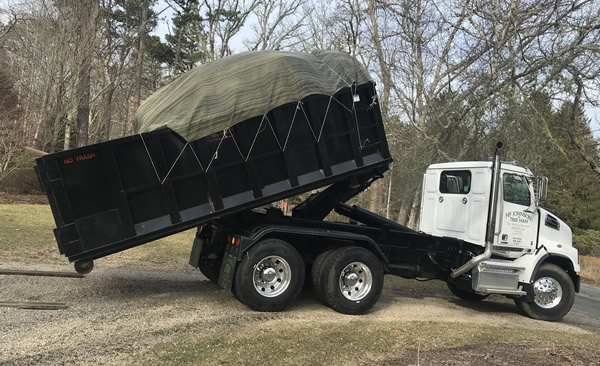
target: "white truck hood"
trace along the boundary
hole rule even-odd
[[[567,224],[555,215],[548,211],[542,208],[539,208],[540,216],[539,243],[547,247],[558,247],[559,244],[565,247],[572,247],[572,230]]]

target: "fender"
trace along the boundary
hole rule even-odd
[[[519,282],[526,284],[531,284],[536,273],[539,267],[550,255],[547,249],[543,246],[541,246],[533,253],[524,255],[520,257],[513,260],[513,265],[524,268],[524,271],[520,273],[519,278]]]
[[[545,262],[553,263],[564,269],[571,278],[573,282],[575,288],[575,292],[578,293],[580,292],[580,285],[581,279],[577,271],[579,268],[578,264],[572,261],[572,259],[562,254],[552,253],[551,251],[549,258],[546,259]],[[565,268],[567,262],[571,266]]]
[[[246,251],[263,238],[272,234],[298,235],[302,236],[323,237],[336,239],[347,240],[364,243],[367,247],[383,261],[384,267],[387,270],[389,266],[389,260],[381,250],[375,241],[371,238],[365,235],[341,231],[321,229],[302,227],[295,227],[283,225],[266,225],[255,230],[248,238],[244,238],[242,242],[240,254]],[[239,259],[241,260],[241,254]]]
[[[538,260],[531,274],[529,281],[529,283],[533,283],[535,275],[537,272],[539,268],[548,257],[551,255],[546,252]]]
[[[547,263],[552,263],[557,265],[564,269],[571,278],[573,282],[576,292],[579,293],[580,289],[580,276],[576,273],[577,268],[572,259],[565,255],[551,252],[548,252],[546,248],[542,247],[545,251],[540,251],[534,258],[525,258],[526,256],[521,257],[515,261],[515,263],[519,262],[525,266],[526,270],[521,276],[520,281],[524,286],[524,288],[528,288],[532,286],[536,274],[542,264]],[[536,260],[534,266],[533,263],[532,259]],[[531,271],[527,269],[531,267]],[[567,262],[570,265],[566,265]]]

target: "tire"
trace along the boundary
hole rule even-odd
[[[329,256],[336,250],[330,249],[319,254],[315,260],[312,266],[311,271],[311,281],[313,290],[319,301],[325,305],[327,305],[325,301],[325,295],[324,290],[322,286],[325,282],[328,271],[324,270],[326,269],[325,265],[327,261]]]
[[[480,295],[473,292],[470,292],[459,289],[453,282],[447,282],[448,289],[456,296],[461,299],[472,302],[478,302],[483,300],[489,296],[489,294],[487,295]]]
[[[383,287],[384,276],[381,262],[373,253],[366,249],[359,247],[350,246],[337,249],[326,256],[323,265],[325,274],[322,278],[321,291],[323,291],[324,303],[340,313],[353,315],[364,314],[377,302]]]
[[[575,290],[573,282],[567,273],[557,265],[549,263],[545,263],[540,266],[534,278],[533,288],[535,300],[528,302],[524,297],[515,299],[515,303],[520,310],[526,315],[535,319],[549,321],[557,321],[562,319],[570,310],[574,302],[575,296]]]
[[[305,269],[302,258],[296,249],[284,241],[276,239],[267,239],[256,244],[244,254],[244,258],[238,265],[234,279],[234,294],[239,300],[253,310],[269,312],[282,311],[294,301],[301,291],[304,283]]]

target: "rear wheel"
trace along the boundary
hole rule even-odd
[[[246,252],[236,271],[234,283],[234,291],[237,298],[251,309],[259,311],[282,311],[294,301],[302,289],[304,281],[304,266],[302,258],[296,249],[284,241],[276,239],[267,239],[257,244]]]
[[[526,301],[526,298],[519,298],[515,299],[515,303],[520,310],[528,316],[535,319],[550,321],[557,321],[562,319],[570,310],[574,302],[575,296],[575,290],[574,285],[570,277],[563,269],[556,265],[550,263],[546,263],[541,265],[534,278],[533,288],[534,294],[534,300],[530,302]]]
[[[456,296],[464,300],[472,302],[476,302],[481,301],[488,297],[490,295],[480,295],[473,292],[465,291],[457,287],[457,285],[451,282],[447,282],[447,285],[450,291]]]
[[[369,250],[359,247],[343,247],[326,256],[323,266],[326,273],[322,278],[324,282],[321,284],[324,300],[327,305],[339,312],[352,315],[365,313],[377,302],[382,290],[384,277],[382,265],[378,258]]]
[[[323,285],[325,282],[328,271],[325,265],[329,256],[336,250],[331,249],[326,251],[325,251],[318,255],[313,264],[311,270],[311,281],[314,293],[317,297],[323,304],[327,305],[325,301],[325,295]]]

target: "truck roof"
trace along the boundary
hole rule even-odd
[[[491,168],[493,162],[489,161],[462,161],[458,162],[454,162],[442,163],[433,164],[428,167],[428,170],[435,169],[460,169],[483,168]],[[512,171],[516,173],[528,175],[533,175],[531,171],[527,168],[519,166],[514,162],[502,162],[502,168],[506,170]]]

